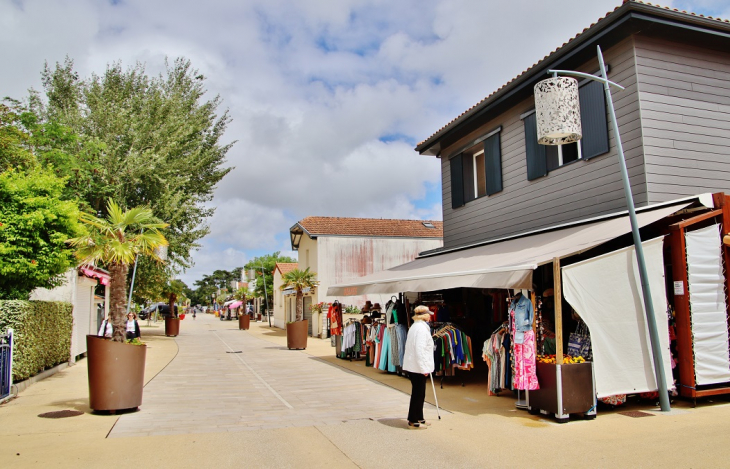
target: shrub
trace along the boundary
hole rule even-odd
[[[13,381],[20,381],[33,376],[44,370],[69,360],[73,325],[72,307],[71,303],[57,302],[13,300],[0,301],[0,332],[5,333],[8,328],[14,329]]]

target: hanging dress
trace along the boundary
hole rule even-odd
[[[536,347],[534,331],[531,329],[524,332],[524,337],[522,343],[518,343],[513,339],[515,371],[514,380],[514,389],[523,390],[535,390],[539,389],[538,380],[536,374]],[[511,331],[515,332],[515,313],[514,308],[510,309],[511,327]]]

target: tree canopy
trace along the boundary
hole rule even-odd
[[[264,298],[264,282],[266,286],[266,294],[270,302],[273,301],[273,273],[276,263],[295,263],[298,261],[288,256],[282,256],[279,251],[270,254],[267,254],[259,257],[255,257],[244,265],[246,271],[252,270],[256,271],[254,292],[256,297]],[[264,277],[260,274],[263,272]]]
[[[57,155],[48,154],[44,159],[69,179],[69,187],[94,212],[104,217],[106,199],[111,198],[124,207],[149,206],[156,217],[170,224],[165,233],[169,243],[168,279],[192,264],[191,253],[199,246],[197,242],[209,232],[206,220],[215,209],[206,204],[212,199],[215,186],[232,168],[225,168],[225,156],[233,143],[222,143],[222,137],[230,120],[227,111],[218,111],[222,100],[217,96],[206,100],[205,77],[185,59],[179,58],[167,64],[165,73],[155,77],[148,76],[142,63],[124,69],[120,61],[109,64],[103,74],[82,79],[74,69],[73,61],[67,58],[63,64],[57,63],[53,69],[47,64],[42,74],[43,93],[31,92],[30,108],[40,116],[39,125],[56,125],[60,129],[68,128],[78,135],[79,139],[62,141],[64,147],[74,158],[62,161]],[[141,289],[148,280],[158,281],[159,275],[140,275],[138,283]],[[154,264],[148,264],[147,270],[160,269]]]
[[[72,201],[62,200],[64,181],[40,166],[25,171],[10,169],[0,173],[0,299],[27,299],[32,290],[39,287],[52,288],[61,284],[63,274],[74,264],[72,252],[66,244],[66,239],[83,234],[83,227],[78,223],[79,207]]]

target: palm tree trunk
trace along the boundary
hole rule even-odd
[[[175,313],[175,304],[177,297],[178,296],[174,293],[170,293],[169,299],[170,317],[174,318],[178,316]]]
[[[302,289],[298,288],[297,290],[296,297],[296,321],[302,321],[303,319],[303,294]]]
[[[127,279],[128,265],[124,264],[112,264],[109,266],[110,278],[110,312],[113,329],[113,333],[112,340],[119,342],[124,342],[126,333],[126,319]]]

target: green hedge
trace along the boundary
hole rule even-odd
[[[14,332],[13,371],[13,381],[20,381],[33,376],[44,370],[69,360],[73,324],[72,307],[71,303],[39,301],[7,300],[0,302],[0,333],[5,333],[8,328],[13,328]]]

